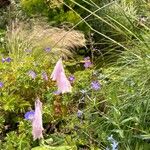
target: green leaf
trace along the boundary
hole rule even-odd
[[[138,118],[136,117],[130,117],[126,119],[124,119],[121,123],[121,124],[125,124],[125,123],[130,121],[139,122]]]
[[[124,131],[120,129],[115,129],[117,130],[112,130],[113,132],[118,133],[121,138],[124,138]]]
[[[138,136],[139,138],[145,140],[149,140],[150,138],[150,134],[146,134],[148,135],[142,135]]]
[[[67,146],[59,146],[55,147],[51,146],[40,146],[38,147],[33,148],[30,150],[77,150],[77,149],[74,145],[73,147]]]

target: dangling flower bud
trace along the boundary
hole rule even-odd
[[[35,102],[35,110],[34,117],[32,123],[32,132],[33,138],[34,140],[38,139],[43,138],[43,134],[42,133],[43,129],[42,120],[42,104],[40,100],[39,101],[39,97]]]
[[[53,71],[51,75],[52,80],[55,81],[59,78],[61,72],[65,72],[63,66],[61,57],[56,64]]]
[[[72,88],[70,83],[66,76],[63,72],[61,72],[59,77],[57,81],[58,91],[63,94],[64,93],[71,92],[71,90]]]
[[[51,75],[52,80],[56,81],[57,83],[58,88],[58,92],[63,94],[64,93],[71,92],[71,90],[72,88],[70,83],[65,74],[64,67],[63,69],[62,59],[59,59],[57,63],[56,62],[56,66],[55,66],[53,71]]]

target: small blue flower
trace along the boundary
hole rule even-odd
[[[5,58],[2,58],[2,63],[6,62],[5,61]]]
[[[45,48],[45,50],[46,52],[50,52],[52,50],[50,49],[52,48],[49,47]]]
[[[58,91],[54,91],[53,93],[54,95],[58,95],[62,92]]]
[[[87,68],[91,67],[92,63],[90,62],[85,62],[84,67]]]
[[[48,77],[46,72],[42,72],[42,79],[46,80],[47,81],[48,81]]]
[[[73,83],[75,79],[76,78],[72,75],[68,77],[69,81],[72,83]]]
[[[9,57],[5,58],[2,58],[2,63],[7,62],[11,62],[12,59]]]
[[[111,143],[112,149],[113,150],[118,150],[117,146],[118,148],[118,142],[114,140],[112,144]]]
[[[33,120],[35,112],[33,111],[28,111],[24,116],[26,120]]]
[[[90,57],[88,56],[84,58],[84,61],[86,61],[90,60]]]
[[[12,59],[10,57],[6,57],[8,58],[5,58],[6,63],[7,62],[11,62]]]
[[[0,87],[1,89],[4,85],[4,83],[2,82],[0,82]]]
[[[90,60],[90,57],[85,57],[84,60],[85,61],[84,66],[86,68],[88,68],[92,66],[92,64]]]
[[[36,73],[34,71],[30,70],[28,73],[29,76],[33,79],[37,78],[36,77]]]
[[[91,84],[91,88],[95,90],[99,90],[101,86],[99,82],[97,81],[93,81]]]
[[[118,144],[119,144],[113,137],[113,135],[112,135],[108,137],[108,141],[112,142],[111,143],[111,146],[112,150],[118,150]]]

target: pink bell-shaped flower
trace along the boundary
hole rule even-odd
[[[58,88],[58,92],[63,94],[64,93],[71,92],[71,90],[72,88],[70,83],[65,74],[64,67],[63,69],[62,59],[59,59],[57,63],[56,62],[56,66],[55,66],[53,71],[51,75],[52,80],[56,81]]]
[[[69,81],[64,73],[65,72],[61,72],[58,79],[57,80],[58,91],[63,94],[64,93],[71,92],[72,90],[72,89],[71,85]]]
[[[61,72],[65,72],[63,66],[61,57],[56,64],[53,71],[51,75],[52,80],[55,81],[59,78]]]
[[[42,104],[40,100],[39,99],[38,97],[37,100],[35,102],[35,112],[34,117],[32,121],[32,132],[33,138],[34,140],[38,139],[43,138],[43,134],[42,133],[43,129],[42,118]]]

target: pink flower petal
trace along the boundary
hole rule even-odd
[[[71,85],[64,72],[61,72],[59,77],[57,81],[58,91],[63,94],[64,93],[71,92],[72,90],[72,89]]]
[[[51,75],[52,80],[55,81],[58,79],[61,72],[65,72],[63,66],[61,57],[56,64],[53,71]]]
[[[57,83],[58,88],[58,92],[63,94],[64,93],[71,92],[71,90],[72,88],[70,83],[65,74],[64,67],[63,69],[62,59],[59,59],[57,63],[56,62],[56,66],[55,66],[53,71],[51,75],[52,80],[56,81]]]
[[[34,140],[38,139],[43,138],[43,134],[42,133],[43,129],[42,120],[42,104],[39,99],[39,97],[35,102],[35,112],[34,117],[32,123],[32,132],[33,138]]]

